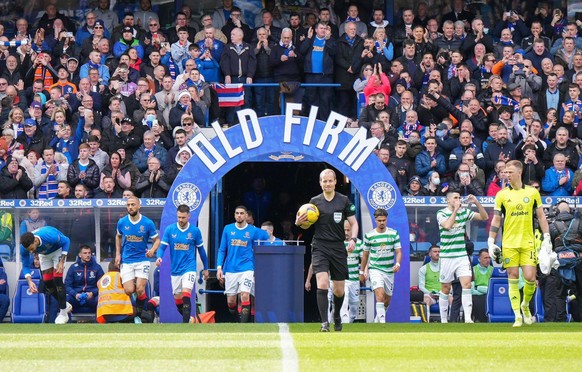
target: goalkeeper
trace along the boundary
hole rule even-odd
[[[508,274],[508,293],[515,316],[513,327],[520,327],[524,321],[527,325],[534,323],[529,308],[529,303],[534,294],[536,286],[536,269],[538,253],[535,248],[534,222],[534,212],[537,216],[543,235],[542,249],[549,253],[553,250],[548,225],[543,209],[539,192],[533,187],[523,185],[521,176],[523,167],[521,162],[513,160],[508,162],[506,166],[506,171],[509,183],[508,187],[498,192],[495,198],[494,216],[491,223],[488,242],[490,256],[498,263],[502,263]],[[521,267],[525,281],[523,300],[520,304],[519,279],[519,267]],[[504,216],[502,242],[503,251],[494,243],[501,224],[502,216]]]

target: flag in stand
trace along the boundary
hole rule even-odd
[[[499,104],[506,106],[513,106],[515,112],[518,112],[520,108],[519,107],[519,102],[508,97],[500,95],[496,95],[495,97],[494,95],[494,103]]]
[[[244,89],[243,84],[221,84],[217,83],[212,85],[217,92],[218,96],[219,107],[236,107],[244,105]]]

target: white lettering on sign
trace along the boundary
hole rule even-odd
[[[194,154],[201,160],[212,173],[215,173],[220,167],[226,163],[226,160],[222,156],[204,135],[202,132],[196,135],[189,143],[189,147],[193,150]],[[210,159],[208,155],[204,151],[205,148],[214,159],[214,161]]]
[[[355,171],[359,169],[363,163],[373,151],[380,140],[375,137],[367,138],[367,130],[361,126],[359,129],[344,149],[339,155],[338,158],[343,161]]]
[[[202,132],[196,135],[188,144],[192,151],[213,174],[227,162],[219,151],[220,146],[231,160],[245,150],[240,146],[233,148],[227,136],[218,122],[212,122],[212,126],[221,145],[216,147],[206,138]],[[367,132],[365,128],[360,128],[337,157],[356,172],[373,152],[379,140],[375,138],[367,138]],[[334,154],[339,141],[339,137],[344,130],[347,123],[347,117],[332,111],[327,120],[319,138],[316,147],[330,154]],[[244,109],[237,112],[246,149],[250,150],[263,145],[264,139],[258,117],[255,111],[251,109]],[[291,143],[293,127],[295,125],[301,125],[302,121],[301,117],[292,115],[294,111],[301,111],[303,105],[299,103],[287,103],[284,122],[283,143]],[[310,146],[313,138],[318,108],[317,106],[311,106],[303,139],[303,145]]]
[[[300,117],[294,116],[292,111],[296,110],[301,111],[302,109],[302,104],[298,103],[288,103],[286,106],[285,117],[284,136],[283,141],[286,143],[290,143],[291,139],[292,125],[300,125],[301,121]]]
[[[224,148],[229,158],[232,158],[239,154],[243,151],[241,147],[240,146],[234,149],[232,147],[228,141],[228,140],[218,121],[216,121],[211,124],[216,133],[218,138],[220,142]]]
[[[247,146],[247,149],[252,149],[260,146],[263,142],[263,136],[258,119],[257,115],[255,111],[251,109],[244,109],[237,112],[243,135],[243,137]],[[249,119],[252,126],[252,134],[247,121]],[[254,133],[254,140],[251,138]]]
[[[316,147],[322,150],[329,136],[330,140],[330,143],[326,151],[331,154],[334,152],[338,142],[339,135],[344,129],[347,122],[347,117],[340,114],[332,111],[325,125],[324,129],[318,142]],[[336,127],[333,125],[337,123]]]

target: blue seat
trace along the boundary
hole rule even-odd
[[[537,287],[536,292],[534,296],[534,304],[536,321],[539,322],[544,322],[544,310],[542,294],[541,288]]]
[[[477,253],[482,249],[488,249],[488,245],[487,241],[475,241],[474,244],[474,252]]]
[[[15,294],[13,299],[12,314],[12,323],[43,323],[45,319],[45,307],[46,309],[45,295],[41,293],[31,293],[29,290],[29,284],[23,277],[22,272],[21,275],[22,279],[18,280]],[[33,281],[38,287],[39,283],[39,279],[33,279]]]
[[[411,243],[411,247],[413,248],[414,252],[419,253],[427,253],[432,245],[434,245],[430,242],[413,242],[415,243]]]
[[[506,278],[508,277],[507,272],[505,269],[499,267],[495,267],[493,268],[492,277],[499,278]]]
[[[492,277],[489,282],[487,297],[487,313],[489,321],[493,323],[500,322],[513,322],[515,319],[508,294],[508,281],[507,277]]]
[[[0,244],[0,256],[2,259],[9,260],[11,259],[12,251],[10,246],[5,244]]]

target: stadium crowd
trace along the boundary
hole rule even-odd
[[[552,9],[544,1],[515,10],[505,6],[469,5],[459,0],[436,12],[421,1],[415,9],[403,9],[395,25],[389,24],[381,8],[360,13],[357,5],[350,4],[343,15],[334,7],[317,9],[317,18],[294,13],[284,17],[274,4],[257,15],[254,30],[244,23],[241,10],[227,0],[216,12],[203,15],[198,26],[187,6],[175,14],[175,23],[164,31],[148,0],[142,0],[138,13],[126,13],[120,21],[105,1],[87,14],[81,28],[49,3],[42,18],[32,25],[24,17],[16,20],[15,35],[0,35],[0,95],[2,135],[0,142],[0,194],[2,198],[73,198],[78,186],[89,197],[119,197],[126,188],[143,197],[165,197],[174,178],[192,154],[185,142],[209,122],[217,119],[228,126],[234,124],[236,107],[221,108],[215,84],[280,83],[288,99],[305,102],[306,113],[312,104],[319,107],[318,118],[325,119],[333,109],[351,118],[351,125],[368,128],[370,135],[380,139],[377,151],[405,195],[443,195],[447,189],[458,189],[462,195],[493,195],[506,185],[504,162],[515,159],[524,162],[523,182],[540,184],[542,194],[557,196],[576,195],[582,190],[579,149],[582,132],[578,126],[582,113],[582,38],[577,37],[582,21],[568,22],[560,8]],[[244,107],[253,107],[260,116],[278,113],[277,87],[244,86]],[[299,88],[298,82],[341,85]]]

